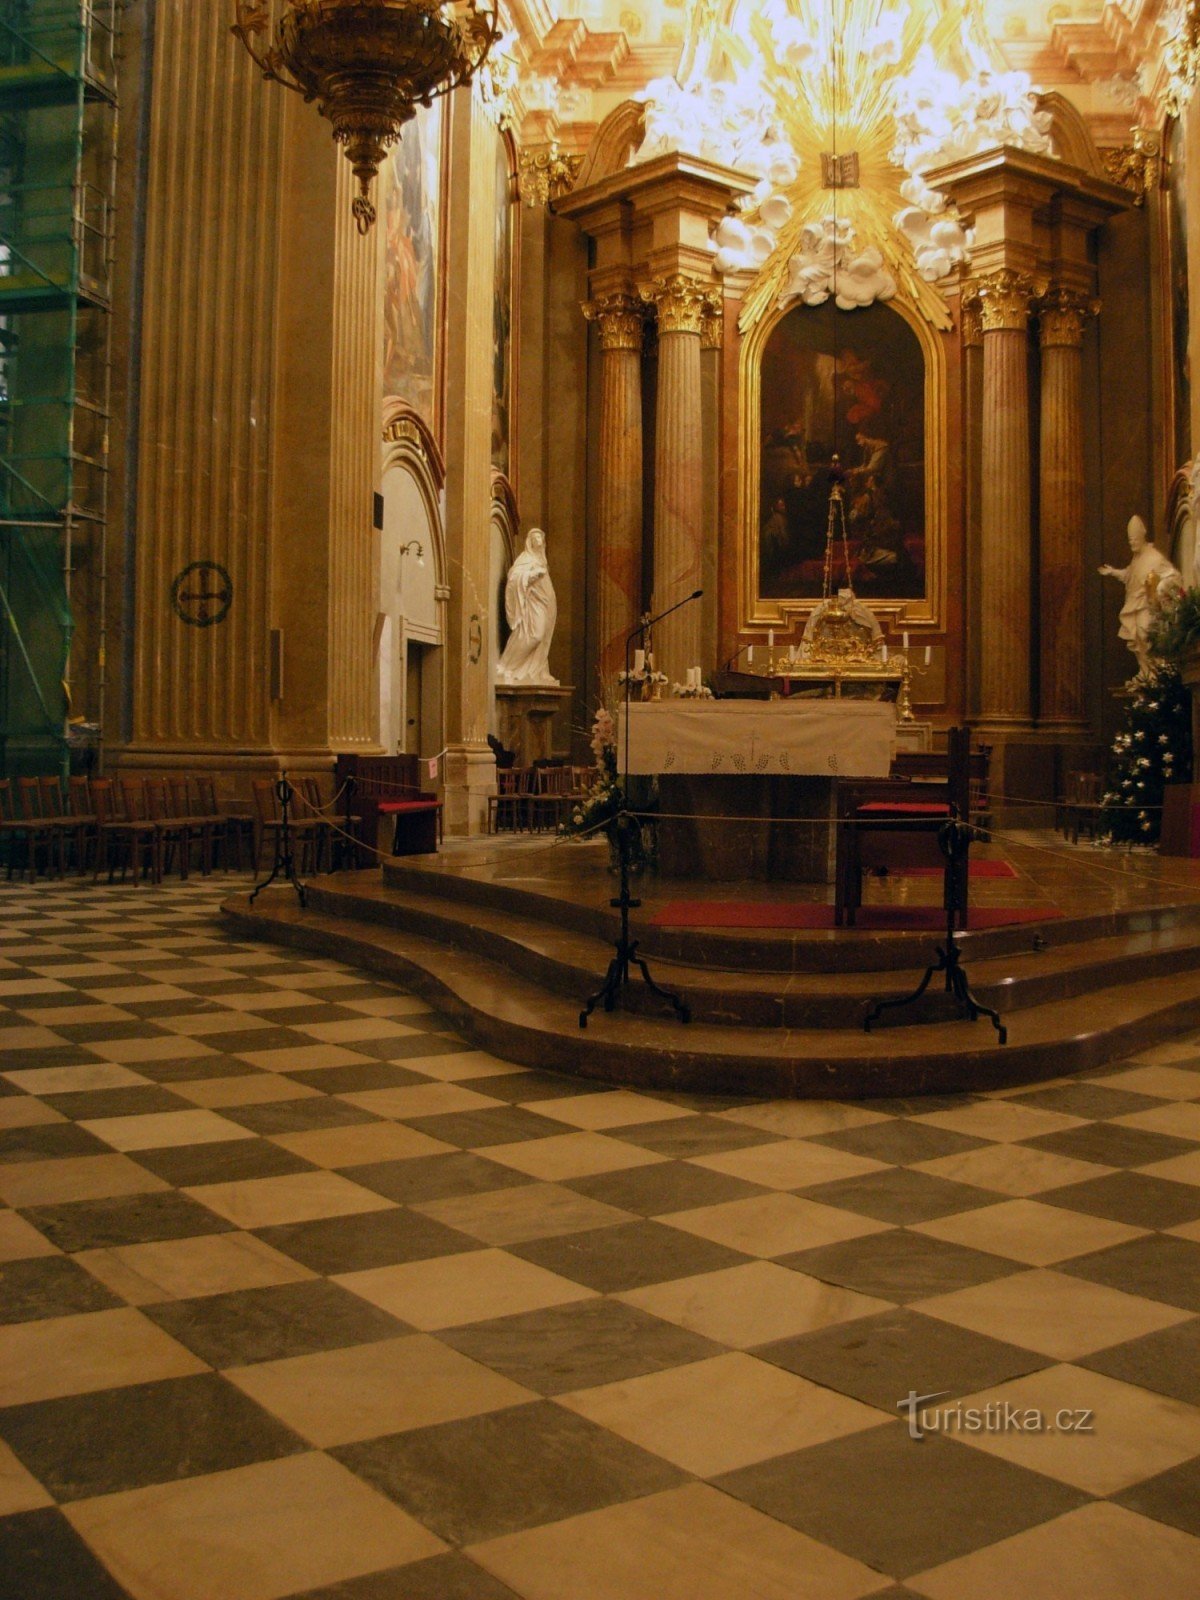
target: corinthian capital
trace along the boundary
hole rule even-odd
[[[979,304],[984,335],[996,331],[1025,331],[1034,303],[1044,291],[1044,284],[1032,275],[1009,268],[1002,268],[973,278],[970,287]]]
[[[724,304],[723,293],[719,288],[708,291],[702,313],[701,330],[702,350],[718,350],[722,348],[724,332]]]
[[[582,304],[585,319],[596,323],[599,331],[602,349],[641,351],[643,347],[645,310],[640,300],[627,293],[618,292],[596,297]]]
[[[678,332],[700,335],[702,331],[711,286],[692,276],[677,273],[654,278],[651,282],[639,286],[639,294],[643,301],[656,307],[659,335]]]
[[[1040,343],[1042,348],[1061,347],[1079,347],[1082,342],[1084,328],[1088,317],[1096,315],[1100,308],[1100,302],[1081,291],[1060,286],[1053,286],[1042,297],[1038,306]]]

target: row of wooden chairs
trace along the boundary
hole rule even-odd
[[[195,860],[204,875],[226,860],[236,819],[222,812],[217,804],[215,779],[200,774],[164,777],[69,778],[66,788],[53,776],[0,779],[0,835],[6,846],[8,879],[19,864],[32,881],[40,871],[58,877],[71,870],[96,877],[106,867],[111,882],[119,866],[122,880],[131,871],[135,881],[159,881],[174,867],[186,878]]]
[[[555,829],[564,821],[573,806],[585,798],[595,779],[595,768],[570,766],[566,763],[545,762],[526,768],[500,768],[497,772],[497,793],[489,797],[488,831],[493,834],[502,831],[543,831]]]

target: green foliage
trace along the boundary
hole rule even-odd
[[[1176,603],[1157,617],[1150,628],[1149,643],[1152,654],[1171,665],[1178,665],[1191,647],[1200,644],[1200,587],[1192,587],[1183,591]]]
[[[1133,680],[1125,727],[1116,737],[1111,751],[1109,785],[1102,802],[1102,833],[1107,843],[1156,844],[1159,838],[1165,784],[1190,782],[1192,767],[1191,728],[1191,699],[1175,665],[1164,662],[1155,666],[1147,676]]]

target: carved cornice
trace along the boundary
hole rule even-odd
[[[979,302],[983,333],[1002,331],[1026,331],[1033,303],[1045,292],[1045,283],[1031,274],[1004,267],[971,279],[970,290]]]
[[[1136,128],[1131,131],[1131,143],[1113,148],[1105,148],[1100,152],[1106,174],[1110,180],[1129,190],[1134,196],[1136,205],[1142,205],[1147,194],[1160,187],[1162,170],[1162,140],[1159,131],[1150,129]]]
[[[521,149],[518,161],[518,188],[522,202],[532,208],[541,207],[569,192],[573,187],[583,161],[583,155],[564,152],[554,140],[550,144]]]
[[[701,348],[705,351],[722,349],[724,339],[724,297],[721,289],[709,290],[702,312],[701,323]]]
[[[960,302],[960,322],[962,343],[965,348],[978,348],[982,346],[983,335],[982,310],[978,294],[974,288],[968,287],[963,292]]]
[[[1061,347],[1079,348],[1088,316],[1099,315],[1100,301],[1080,291],[1055,285],[1040,300],[1037,308],[1039,321],[1039,340],[1042,348]]]
[[[403,402],[393,401],[387,407],[387,417],[382,436],[384,445],[404,446],[422,461],[439,492],[444,485],[446,473],[444,458],[431,428],[420,414]]]
[[[629,294],[618,292],[594,298],[581,304],[586,319],[597,324],[602,350],[621,350],[642,352],[644,342],[646,309],[641,300]]]
[[[680,272],[657,278],[639,286],[639,295],[643,301],[656,307],[659,335],[677,332],[698,335],[702,334],[706,305],[712,287],[696,278]]]

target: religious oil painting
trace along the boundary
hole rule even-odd
[[[492,463],[497,470],[510,477],[510,435],[511,429],[514,218],[514,196],[509,142],[502,136],[497,140],[495,236],[495,291],[493,305],[493,382]]]
[[[390,180],[386,210],[386,284],[384,318],[384,399],[405,401],[437,429],[439,408],[437,404],[443,102],[435,99],[429,107],[419,109],[389,156]]]
[[[844,539],[836,517],[831,579],[834,589],[844,584],[847,562],[853,587],[865,602],[918,600],[926,594],[925,364],[919,340],[905,318],[881,303],[847,312],[829,303],[818,307],[798,306],[782,316],[763,346],[761,373],[758,549],[759,595],[776,600],[819,600],[823,591],[833,457],[837,455],[844,473]]]
[[[1175,119],[1170,126],[1166,147],[1168,180],[1167,206],[1168,244],[1166,253],[1169,273],[1169,307],[1172,387],[1171,404],[1174,426],[1174,467],[1183,467],[1192,456],[1191,421],[1191,376],[1189,368],[1188,215],[1187,201],[1186,146],[1183,120]]]

